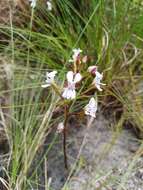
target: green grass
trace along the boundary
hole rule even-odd
[[[29,176],[32,163],[44,141],[48,133],[50,133],[52,126],[57,124],[62,118],[53,119],[52,114],[58,102],[57,95],[52,91],[44,92],[40,85],[44,80],[44,75],[47,70],[58,70],[59,85],[63,84],[66,72],[71,69],[71,65],[68,61],[72,53],[72,49],[76,47],[83,49],[83,54],[88,55],[89,59],[82,72],[84,74],[89,65],[97,64],[99,68],[104,74],[104,81],[107,85],[103,93],[98,93],[98,99],[100,103],[106,110],[110,110],[110,114],[118,120],[122,119],[122,127],[124,127],[124,123],[130,122],[133,128],[137,130],[140,137],[143,135],[143,121],[142,107],[143,95],[140,85],[142,84],[143,68],[142,60],[143,56],[143,27],[142,29],[143,15],[142,8],[139,1],[123,0],[118,1],[112,0],[106,1],[102,0],[80,1],[58,0],[54,2],[54,7],[52,12],[48,12],[43,3],[39,2],[35,10],[28,9],[24,11],[20,11],[18,23],[24,23],[21,25],[15,23],[15,17],[10,16],[10,25],[0,25],[0,33],[4,35],[7,43],[0,42],[0,50],[2,55],[6,55],[13,64],[14,74],[10,90],[12,98],[12,102],[10,108],[12,113],[10,126],[6,126],[6,130],[9,137],[10,151],[9,163],[6,167],[6,174],[9,180],[9,189],[18,189],[26,190],[32,188],[30,185],[38,183],[38,167],[33,171],[33,175]],[[85,106],[86,100],[79,101],[73,103],[71,110],[77,111]],[[83,82],[81,87],[81,91],[86,90],[91,82],[91,79]],[[49,156],[47,151],[43,157]],[[1,91],[2,96],[7,92]],[[120,116],[117,115],[119,109],[120,111]],[[52,149],[51,143],[48,150]],[[53,137],[53,144],[55,141],[55,137]],[[111,111],[115,112],[115,116]]]

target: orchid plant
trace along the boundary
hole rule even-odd
[[[97,89],[98,91],[102,91],[101,85],[102,86],[106,85],[105,84],[101,82],[103,78],[103,73],[98,72],[98,68],[96,65],[90,66],[89,66],[85,76],[85,72],[83,72],[81,65],[85,65],[88,59],[87,56],[81,56],[82,51],[79,47],[78,49],[73,49],[73,52],[72,59],[69,60],[70,63],[72,63],[72,70],[67,72],[66,76],[65,85],[64,87],[61,87],[56,83],[55,78],[57,71],[48,72],[46,73],[46,77],[45,84],[41,84],[43,88],[52,87],[63,102],[64,108],[64,120],[59,123],[57,127],[57,134],[62,133],[63,135],[63,142],[64,158],[65,168],[68,168],[67,159],[66,147],[67,129],[67,125],[69,117],[70,116],[76,114],[70,112],[71,102],[74,101],[73,103],[75,103],[78,98],[77,95],[78,88],[78,84],[82,82],[82,80],[85,81],[87,75],[90,79],[93,75],[94,78],[92,84],[91,82],[91,87],[89,86],[86,91],[80,92],[82,94],[81,97],[90,99],[89,100],[89,101],[82,111],[85,115],[93,120],[96,116],[97,108],[98,110],[97,96],[91,95],[93,96],[87,94],[92,90],[92,95],[96,90]],[[80,94],[78,92],[79,96],[80,98]]]

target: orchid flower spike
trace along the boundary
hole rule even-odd
[[[36,7],[36,1],[38,0],[29,0],[31,3],[31,7],[34,8]]]
[[[88,115],[95,118],[96,117],[97,105],[97,100],[94,100],[96,99],[92,97],[87,105],[86,105],[84,110],[86,115]]]
[[[52,9],[52,5],[51,0],[48,0],[47,3],[47,8],[50,12]]]
[[[59,133],[62,133],[64,129],[64,123],[62,122],[58,124],[57,131],[55,132]]]
[[[45,83],[47,83],[41,86],[44,88],[51,86],[51,84],[54,82],[54,78],[57,73],[57,71],[53,71],[51,72],[47,72],[46,75],[46,79]]]
[[[105,84],[100,82],[103,78],[103,73],[99,73],[97,70],[95,73],[96,75],[93,81],[93,83],[98,90],[101,91],[103,90],[101,88],[100,85],[107,85]]]
[[[72,99],[70,100],[75,99],[76,95],[75,86],[75,84],[79,82],[82,78],[81,74],[79,73],[74,74],[72,71],[69,71],[67,74],[67,78],[68,84],[66,88],[65,87],[62,95],[63,98],[68,99]]]
[[[79,47],[78,49],[73,49],[73,52],[72,59],[69,60],[69,62],[76,62],[78,57],[82,51]]]

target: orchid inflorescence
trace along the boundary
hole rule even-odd
[[[67,84],[66,85],[63,89],[61,93],[61,95],[64,99],[71,100],[76,99],[76,84],[80,82],[81,81],[83,77],[82,76],[79,72],[68,71],[66,75]],[[101,83],[101,81],[103,78],[103,73],[100,73],[98,70],[97,66],[93,65],[95,66],[89,66],[87,70],[87,71],[93,75],[95,75],[95,77],[93,80],[92,85],[96,87],[99,91],[102,91],[101,86],[102,85],[107,85],[103,83]],[[85,113],[86,115],[90,115],[91,117],[95,117],[97,109],[97,99],[96,99],[92,97],[91,98],[88,105],[87,103],[87,106],[85,106]],[[44,88],[54,85],[52,84],[55,84],[55,79],[54,81],[55,76],[57,73],[57,71],[51,71],[53,72],[48,72],[46,73],[46,77],[45,84],[42,85],[43,89]],[[82,50],[78,48],[79,49],[73,49],[73,52],[72,59],[68,60],[71,62],[71,61],[75,63],[80,60],[80,54],[82,51]],[[57,84],[57,88],[59,88],[58,86]]]
[[[65,116],[64,121],[60,122],[57,128],[57,133],[63,133],[64,135],[64,139],[66,138],[66,131],[67,119],[71,113],[69,113],[71,102],[72,101],[76,102],[76,99],[78,99],[77,94],[78,84],[82,82],[80,81],[85,80],[85,79],[87,75],[84,76],[84,72],[82,77],[81,71],[82,71],[81,66],[86,64],[87,60],[88,60],[87,56],[81,56],[82,51],[79,47],[78,49],[73,49],[73,52],[72,59],[69,59],[69,63],[72,63],[73,69],[67,72],[66,77],[65,84],[62,88],[57,85],[55,79],[54,79],[57,73],[57,71],[48,72],[46,73],[46,77],[45,84],[42,85],[43,88],[49,87],[51,86],[58,94],[62,100],[65,107]],[[101,85],[102,86],[106,85],[105,84],[101,82],[103,78],[103,73],[98,72],[98,67],[95,65],[88,67],[87,71],[88,77],[90,72],[91,76],[95,76],[94,77],[92,84],[91,82],[91,87],[89,87],[86,91],[78,93],[79,95],[79,100],[83,97],[88,97],[90,98],[88,103],[84,108],[84,114],[91,118],[96,118],[96,114],[98,106],[97,97],[87,95],[86,93],[91,91],[91,89],[93,94],[93,90],[95,87],[98,91],[102,91]],[[65,162],[67,162],[66,159],[66,147],[65,143],[66,141],[64,140],[64,150]],[[80,98],[80,94],[82,94],[81,96]]]

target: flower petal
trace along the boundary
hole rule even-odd
[[[54,78],[57,73],[57,71],[53,71],[51,72],[47,72],[46,74],[47,78]]]
[[[72,83],[73,81],[73,75],[74,75],[73,71],[69,71],[67,74],[67,81]]]
[[[76,97],[76,91],[74,90],[72,90],[71,97],[70,99],[75,99]]]
[[[94,98],[92,97],[90,100],[88,105],[94,107],[96,106],[97,108],[96,104],[97,106],[97,104]]]
[[[57,133],[62,133],[64,129],[64,123],[62,121],[60,124],[59,122],[57,129]]]
[[[73,49],[73,52],[77,54],[79,54],[83,51],[79,48],[75,49],[77,48]]]
[[[45,85],[41,85],[41,87],[45,88],[50,86],[50,84],[43,84]]]
[[[87,62],[88,58],[89,57],[85,56],[82,58],[82,62],[85,63]]]
[[[69,89],[65,88],[64,89],[64,90],[62,94],[62,97],[65,98],[67,97],[67,90]]]
[[[74,82],[75,83],[79,82],[82,78],[81,74],[79,73],[78,73],[75,75]]]
[[[102,80],[103,78],[103,73],[99,73],[98,71],[95,72],[97,80]]]
[[[97,66],[93,65],[95,66],[89,66],[88,68],[88,72],[93,73],[94,73],[94,75],[97,70]]]
[[[94,85],[96,86],[96,87],[99,91],[103,91],[100,86],[99,84]]]
[[[76,91],[75,90],[67,89],[69,88],[64,88],[64,93],[63,91],[62,97],[66,99],[72,99],[70,100],[75,99],[76,95]]]
[[[50,12],[52,9],[52,3],[49,1],[47,1],[47,8]]]
[[[96,117],[97,105],[97,99],[95,99],[92,97],[89,102],[85,107],[84,110],[86,115],[90,115],[92,117]]]

